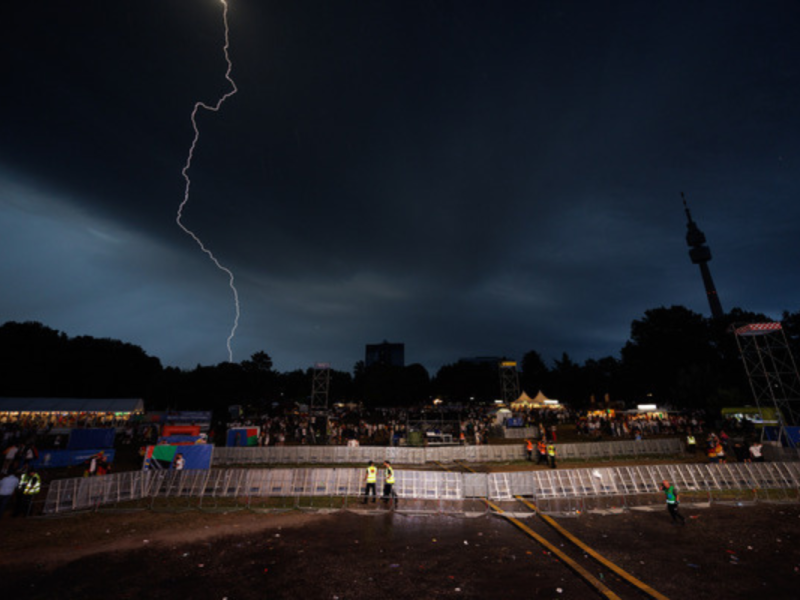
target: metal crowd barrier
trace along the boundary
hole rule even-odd
[[[418,448],[366,446],[353,447],[335,446],[231,447],[214,448],[213,467],[232,465],[312,464],[351,464],[366,463],[371,460],[377,463],[389,460],[394,464],[411,465],[421,465],[426,463],[479,462],[500,462],[523,460],[526,456],[524,445],[447,446]],[[682,441],[677,438],[634,440],[564,444],[557,444],[558,457],[563,459],[606,460],[622,456],[665,455],[682,453],[684,449]]]
[[[709,497],[726,498],[724,492],[741,490],[746,492],[762,490],[791,490],[796,494],[800,486],[800,466],[796,463],[735,463],[731,464],[697,464],[612,467],[589,469],[549,469],[512,473],[494,473],[488,475],[490,495],[497,500],[509,500],[518,495],[545,499],[556,498],[611,496],[632,496],[657,493],[661,488],[661,482],[665,479],[675,484],[682,493],[700,492]]]
[[[529,439],[539,438],[539,429],[535,427],[526,427],[522,428],[503,428],[503,437],[510,439]]]
[[[477,498],[488,498],[495,501],[511,501],[516,496],[531,497],[538,501],[613,498],[616,505],[634,505],[638,497],[659,493],[662,479],[672,481],[683,495],[700,495],[702,499],[718,501],[783,501],[800,499],[800,465],[796,463],[735,463],[637,466],[573,469],[543,469],[530,471],[486,474],[397,469],[395,490],[400,499],[460,501]],[[57,480],[50,483],[44,507],[45,514],[94,509],[109,505],[122,507],[171,499],[195,499],[212,504],[220,499],[232,499],[250,506],[254,499],[361,498],[364,486],[364,468],[280,468],[276,469],[228,469],[126,472],[98,477]],[[377,488],[380,495],[383,483],[383,470],[379,470]]]

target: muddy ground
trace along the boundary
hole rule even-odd
[[[367,513],[343,511],[329,514],[291,512],[279,514],[183,512],[90,513],[66,518],[4,519],[0,522],[0,587],[5,598],[80,599],[139,598],[348,600],[379,598],[419,599],[432,598],[574,599],[600,597],[551,554],[511,524],[498,517],[417,516],[371,508]],[[800,505],[761,505],[741,507],[683,508],[688,523],[683,527],[672,525],[665,509],[651,512],[630,511],[610,516],[587,514],[558,521],[585,542],[668,598],[749,598],[792,599],[800,597]],[[605,568],[595,564],[595,574],[611,581],[616,577]],[[542,533],[549,528],[533,517],[524,521]],[[551,533],[550,538],[567,549],[572,545]],[[643,597],[632,589],[623,598]]]

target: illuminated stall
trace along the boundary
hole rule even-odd
[[[144,404],[142,399],[91,399],[69,398],[0,398],[0,424],[15,424],[25,427],[68,429],[83,427],[123,427],[133,418],[144,413]]]

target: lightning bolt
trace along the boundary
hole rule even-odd
[[[239,297],[233,272],[224,266],[220,262],[195,233],[184,225],[182,221],[183,211],[189,200],[191,181],[188,174],[200,134],[197,122],[197,112],[201,109],[213,112],[218,112],[225,100],[237,93],[238,89],[231,76],[233,66],[229,54],[229,44],[228,5],[226,0],[220,0],[223,6],[224,38],[223,50],[227,66],[225,78],[231,85],[231,90],[219,98],[215,105],[209,105],[203,102],[196,102],[191,114],[191,120],[194,131],[194,135],[182,173],[185,183],[184,197],[177,210],[176,223],[181,229],[193,239],[219,270],[225,273],[229,279],[229,286],[233,295],[235,307],[235,319],[226,342],[229,358],[229,362],[233,362],[233,354],[231,345],[237,329],[240,315]]]

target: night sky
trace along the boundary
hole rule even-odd
[[[502,356],[517,360],[533,349],[548,362],[566,352],[576,361],[618,354],[644,310],[677,304],[710,315],[698,268],[689,261],[681,190],[713,253],[710,265],[724,309],[739,307],[780,318],[782,310],[800,311],[800,5],[796,2],[681,2],[228,0],[232,77],[239,90],[215,113],[199,111],[200,136],[189,173],[191,189],[182,220],[234,275],[242,312],[231,348],[236,363],[263,349],[281,372],[329,361],[334,369],[350,371],[368,343],[404,342],[407,364],[420,362],[432,372],[463,357]],[[88,335],[135,343],[167,365],[187,368],[224,362],[236,308],[227,278],[174,221],[186,186],[181,174],[194,133],[189,115],[198,100],[212,105],[231,88],[225,77],[223,4],[218,0],[39,0],[5,4],[0,14],[0,321],[38,321],[73,336]]]

